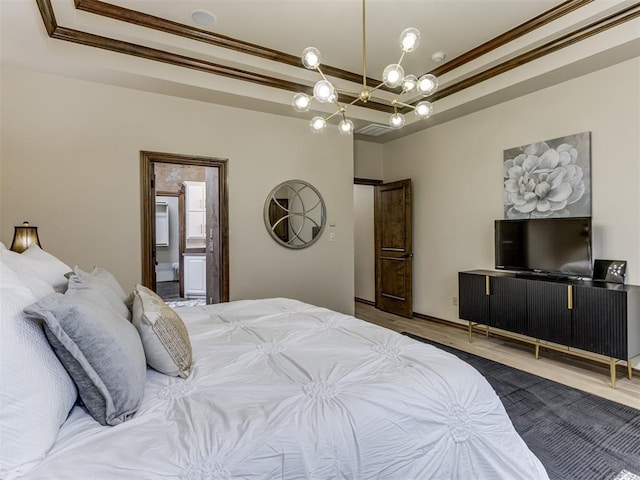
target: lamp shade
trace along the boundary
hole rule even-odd
[[[14,235],[10,250],[19,253],[23,252],[33,244],[35,244],[41,247],[38,236],[37,227],[29,225],[29,222],[24,222],[23,225],[14,227]]]

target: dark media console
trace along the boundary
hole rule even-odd
[[[633,376],[630,359],[640,354],[640,287],[628,285],[529,274],[524,276],[515,273],[479,270],[459,272],[459,317],[469,322],[469,340],[471,341],[474,327],[483,325],[485,332],[513,338],[535,345],[535,354],[537,359],[540,347],[559,351],[609,364],[612,388],[616,386],[616,362],[621,359],[627,363],[628,377]]]

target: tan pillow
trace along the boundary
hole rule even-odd
[[[188,332],[184,323],[177,313],[168,306],[164,302],[158,295],[151,290],[141,285],[136,285],[134,292],[132,322],[140,334],[148,364],[156,370],[167,375],[178,376],[185,378],[190,374],[192,363],[192,350]]]

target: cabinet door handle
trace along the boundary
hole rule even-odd
[[[572,310],[573,308],[573,290],[572,285],[568,285],[567,288],[567,305],[569,310]]]
[[[490,289],[490,278],[487,274],[487,276],[485,276],[485,293],[488,297],[491,294]]]

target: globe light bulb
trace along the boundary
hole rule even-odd
[[[343,135],[350,135],[352,134],[354,129],[354,125],[352,121],[347,119],[343,119],[338,125],[339,133]]]
[[[412,91],[416,88],[417,84],[417,80],[418,81],[416,76],[411,74],[404,77],[404,79],[402,83],[402,86],[403,92],[407,93]]]
[[[321,56],[319,50],[314,47],[308,47],[303,50],[301,57],[302,62],[305,68],[313,70],[317,68],[320,64],[321,60]]]
[[[314,133],[319,133],[323,132],[326,127],[326,122],[322,117],[318,116],[316,116],[311,120],[310,125],[311,131]]]
[[[417,90],[421,95],[426,96],[430,95],[436,91],[438,87],[438,80],[433,74],[427,74],[422,76],[418,79]]]
[[[404,115],[400,113],[396,113],[390,116],[389,124],[392,128],[397,129],[402,128],[404,125],[406,120],[405,119]]]
[[[311,101],[311,97],[303,93],[298,93],[293,96],[292,105],[295,111],[300,112],[305,112],[310,109]]]
[[[414,111],[416,116],[417,116],[422,119],[428,118],[431,114],[433,109],[433,105],[430,102],[426,101],[422,101],[417,104]]]
[[[419,46],[421,35],[419,31],[415,28],[407,28],[401,33],[400,38],[400,44],[402,51],[408,53],[413,51]]]
[[[329,103],[335,101],[337,98],[334,87],[329,81],[325,80],[319,80],[314,86],[314,98],[318,101],[322,103]]]
[[[382,80],[386,86],[391,88],[395,88],[401,85],[404,79],[404,70],[402,66],[398,64],[390,64],[385,68],[383,72],[383,76]]]

